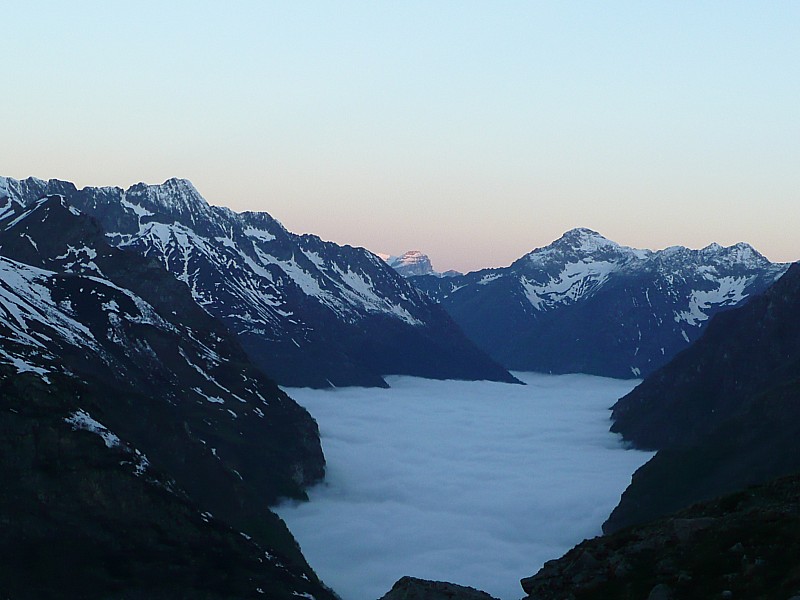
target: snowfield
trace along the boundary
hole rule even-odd
[[[328,464],[326,482],[310,490],[310,503],[288,503],[278,507],[314,570],[345,600],[377,600],[404,574],[476,587],[505,600],[519,599],[524,595],[518,580],[534,574],[546,560],[558,557],[584,538],[600,535],[600,527],[618,501],[633,472],[652,454],[623,449],[618,437],[608,432],[610,406],[638,382],[579,375],[554,376],[528,373],[515,373],[527,386],[487,382],[437,381],[408,377],[387,377],[391,389],[342,388],[333,390],[289,389],[289,393],[317,419]]]

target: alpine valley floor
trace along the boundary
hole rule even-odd
[[[634,471],[653,454],[624,449],[618,437],[608,432],[610,406],[638,382],[581,375],[553,375],[514,373],[526,386],[487,382],[437,381],[408,377],[387,377],[391,389],[340,388],[333,390],[291,389],[289,393],[318,420],[329,469],[325,483],[309,490],[310,503],[283,504],[277,509],[301,544],[302,550],[321,578],[346,600],[377,600],[403,575],[454,582],[482,589],[503,600],[518,599],[524,595],[519,580],[536,572],[546,560],[557,558],[582,540],[601,534],[600,526],[618,502]]]

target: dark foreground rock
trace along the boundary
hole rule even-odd
[[[306,486],[323,478],[324,462],[316,422],[249,361],[236,339],[193,300],[189,289],[155,262],[134,253],[110,247],[98,223],[53,196],[26,207],[7,207],[0,215],[0,598],[191,598],[296,597],[333,598],[308,565],[284,522],[267,507],[282,497],[304,498]]]
[[[284,524],[271,512],[272,523],[262,519],[261,526],[271,531],[272,543],[262,542],[233,528],[202,508],[169,476],[150,465],[144,455],[105,429],[87,430],[64,418],[82,404],[73,383],[54,373],[48,385],[32,373],[10,375],[6,366],[0,365],[0,592],[2,600],[44,600],[65,598],[139,600],[182,598],[205,599],[265,598],[287,600],[299,597],[334,600],[335,596],[320,583],[300,554]]]
[[[446,582],[431,581],[405,576],[396,582],[388,593],[379,600],[497,600],[485,592],[473,588]]]
[[[786,600],[800,593],[800,476],[795,475],[694,506],[674,515],[645,525],[628,528],[614,534],[585,541],[558,560],[549,561],[535,576],[521,580],[523,588],[531,600],[601,600],[612,599],[625,600],[710,599],[717,598]]]

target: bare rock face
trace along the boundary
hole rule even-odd
[[[405,277],[435,274],[431,261],[427,255],[418,250],[411,250],[397,257],[391,257],[388,264],[399,273]]]
[[[446,582],[431,581],[405,576],[396,582],[390,591],[379,600],[497,600],[485,592],[473,588]]]

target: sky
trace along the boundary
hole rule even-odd
[[[602,524],[615,507],[634,470],[651,457],[651,453],[623,449],[616,435],[609,433],[609,406],[635,386],[636,381],[607,379],[585,375],[552,375],[516,373],[526,386],[489,382],[437,381],[406,377],[388,377],[391,389],[342,388],[335,390],[292,389],[288,392],[318,420],[327,466],[326,483],[309,490],[311,502],[277,507],[317,574],[346,600],[374,600],[381,597],[404,575],[476,587],[502,600],[516,600],[524,595],[518,580],[534,575],[545,561],[560,557],[583,539],[600,535]]]
[[[210,203],[242,210],[266,210],[291,230],[392,255],[416,248],[428,254],[438,270],[501,266],[581,225],[628,246],[656,249],[678,244],[698,248],[714,241],[727,245],[746,240],[776,262],[800,259],[796,238],[800,216],[800,2],[696,1],[395,1],[87,1],[64,2],[31,0],[4,5],[0,57],[3,79],[0,85],[0,176],[67,179],[81,186],[159,183],[171,177],[189,178]]]

